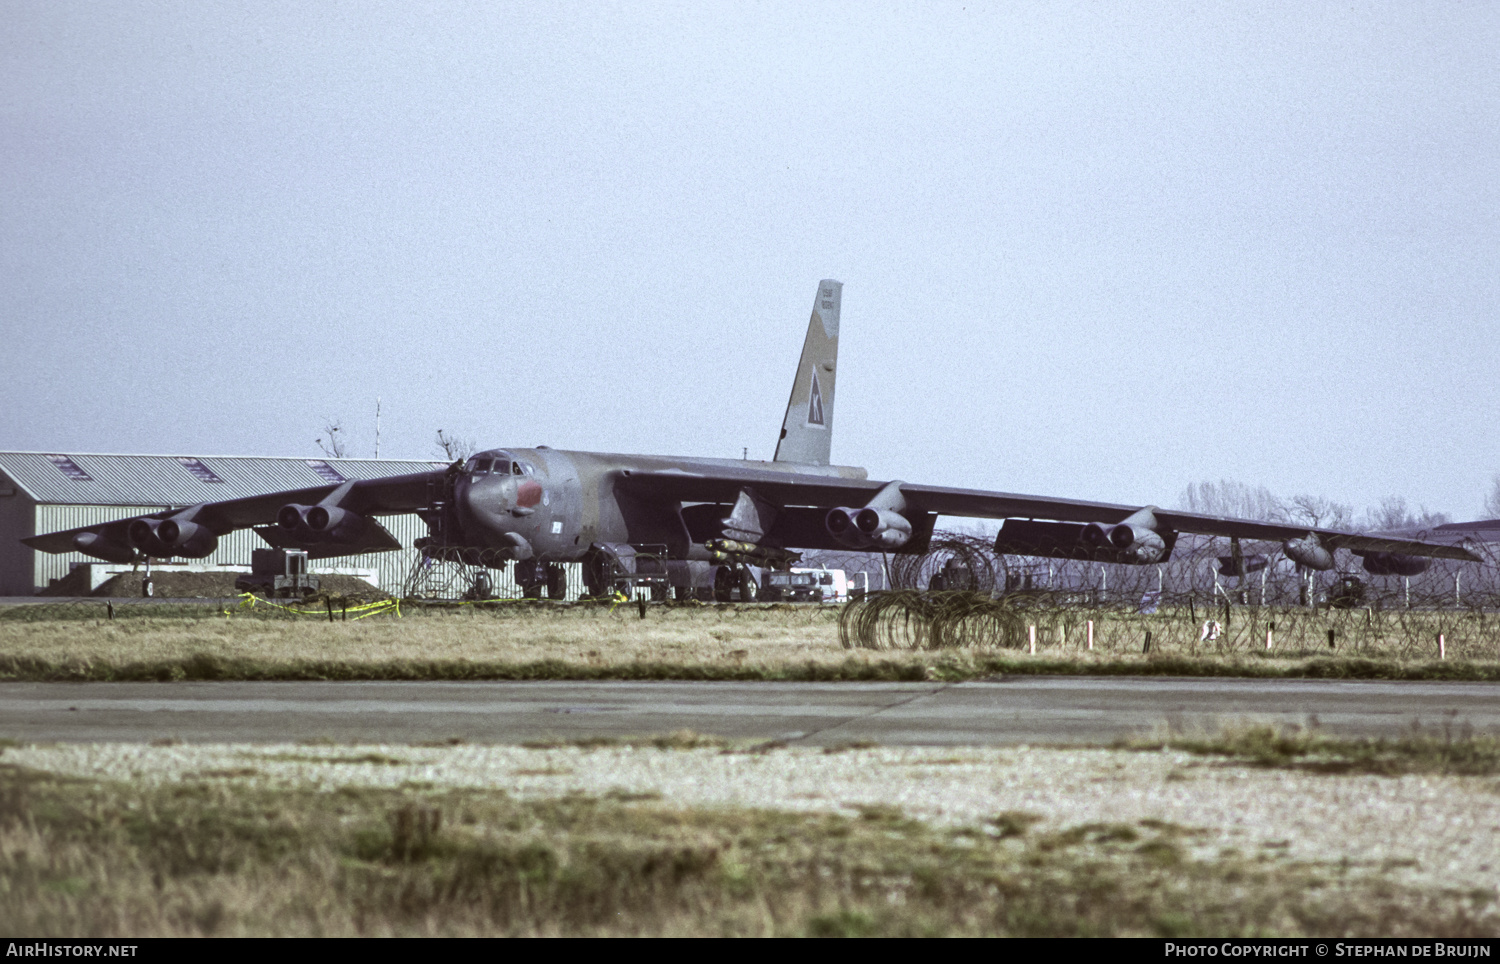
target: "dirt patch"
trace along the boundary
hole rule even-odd
[[[53,596],[74,597],[91,595],[89,575],[87,568],[82,567],[73,569],[65,576],[58,579],[51,580],[48,587],[38,592],[38,596]]]

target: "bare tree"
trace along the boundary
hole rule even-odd
[[[1409,507],[1404,497],[1396,496],[1389,496],[1381,500],[1378,506],[1367,509],[1364,515],[1366,527],[1378,530],[1391,530],[1423,528],[1447,523],[1451,520],[1447,514],[1439,512],[1430,512],[1420,505],[1414,512]]]
[[[1500,475],[1496,475],[1493,480],[1491,489],[1484,501],[1484,508],[1487,515],[1493,518],[1500,518]]]
[[[347,437],[342,426],[341,419],[335,418],[327,418],[320,437],[315,441],[327,458],[346,458],[348,453]]]
[[[1306,525],[1312,528],[1350,528],[1353,524],[1354,512],[1353,507],[1321,496],[1298,495],[1284,501],[1285,521],[1295,525]]]
[[[1180,508],[1200,514],[1225,516],[1271,522],[1279,521],[1286,516],[1282,502],[1264,486],[1253,487],[1230,479],[1217,482],[1206,481],[1188,485],[1179,496],[1178,504]]]
[[[442,456],[451,461],[459,461],[467,459],[476,449],[476,444],[472,438],[447,434],[441,429],[437,429],[434,453]]]

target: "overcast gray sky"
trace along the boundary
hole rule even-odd
[[[1133,503],[1173,503],[1186,483],[1223,477],[1365,505],[1391,494],[1471,518],[1500,462],[1500,397],[1495,390],[1500,246],[1500,3],[624,4],[0,2],[0,449],[313,456],[324,416],[342,417],[358,455],[373,454],[375,398],[384,400],[382,456],[430,457],[436,428],[500,444],[693,455],[770,457],[818,279],[845,281],[834,459],[883,477]]]

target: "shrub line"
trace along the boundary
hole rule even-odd
[[[849,659],[840,663],[792,662],[760,666],[642,661],[595,665],[558,660],[495,662],[458,660],[366,662],[317,661],[258,661],[199,653],[182,659],[118,663],[100,660],[54,661],[39,658],[0,656],[0,680],[35,682],[64,681],[421,681],[668,680],[699,681],[866,682],[965,681],[1007,675],[1184,677],[1422,681],[1500,681],[1500,663],[1459,661],[1404,662],[1399,660],[1323,656],[1298,660],[1199,658],[1172,656],[1078,660],[997,655],[945,655],[869,661]]]

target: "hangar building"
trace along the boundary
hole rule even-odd
[[[338,482],[426,471],[444,466],[444,462],[353,459],[326,459],[0,452],[0,596],[31,596],[63,577],[77,564],[100,562],[79,552],[56,555],[36,551],[18,542],[21,538],[172,508]],[[412,540],[427,535],[427,526],[414,514],[381,517],[381,522],[406,549],[326,560],[324,568],[376,570],[380,588],[397,592],[417,559]],[[258,535],[247,529],[224,536],[212,556],[190,562],[207,567],[249,565],[253,549],[266,547]]]

